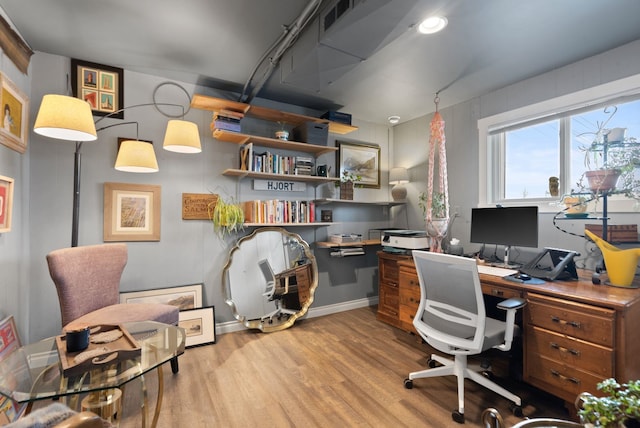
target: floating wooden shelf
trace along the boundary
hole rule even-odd
[[[302,175],[284,174],[278,174],[258,172],[236,169],[226,169],[222,174],[226,176],[232,176],[242,178],[249,177],[247,178],[276,180],[289,181],[306,182],[318,184],[337,181],[337,178],[336,178]]]
[[[339,248],[358,247],[378,245],[382,245],[379,239],[378,240],[372,239],[364,240],[358,243],[345,243],[323,242],[316,242],[316,246],[319,248]]]
[[[314,222],[312,223],[244,223],[244,227],[265,227],[269,226],[276,227],[292,227],[297,226],[310,227],[314,227],[329,226],[335,223],[330,222]]]
[[[370,205],[389,206],[393,206],[404,205],[408,202],[406,200],[390,201],[369,201],[351,200],[341,199],[325,198],[313,200],[317,205],[321,205],[337,203],[344,204],[351,204]]]
[[[332,152],[336,152],[339,148],[291,141],[284,141],[273,138],[263,137],[240,133],[217,129],[213,130],[213,137],[220,141],[241,145],[250,142],[262,147],[281,149],[293,151],[311,153],[317,155]]]
[[[191,107],[204,110],[217,111],[224,109],[240,112],[259,119],[275,122],[283,122],[295,126],[308,122],[329,124],[329,132],[337,134],[346,134],[354,131],[359,128],[338,122],[329,121],[324,119],[292,113],[285,112],[274,109],[252,105],[235,101],[222,99],[198,94],[194,94],[191,103]]]

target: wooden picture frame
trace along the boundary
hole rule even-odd
[[[104,242],[117,241],[160,241],[161,204],[161,187],[157,185],[147,185],[123,183],[104,182],[104,217],[103,238]]]
[[[202,284],[193,284],[168,288],[154,289],[141,291],[125,292],[120,293],[120,303],[161,303],[176,306],[181,310],[197,309],[202,307]]]
[[[216,343],[215,324],[215,309],[213,305],[206,307],[186,310],[179,313],[179,321],[178,326],[185,329],[186,337],[185,347],[188,348],[196,346],[200,346]]]
[[[71,77],[73,85],[73,96],[87,101],[91,106],[92,114],[99,116],[108,116],[120,119],[124,119],[124,113],[122,110],[124,106],[124,76],[123,69],[106,65],[89,62],[76,59],[71,59]]]
[[[336,161],[338,178],[342,176],[344,170],[356,175],[362,176],[361,180],[355,183],[357,187],[380,188],[380,147],[376,145],[339,141],[335,141],[338,148],[336,155]]]
[[[28,105],[29,99],[16,85],[3,74],[0,74],[0,103],[1,109],[0,143],[20,153],[26,153],[29,132],[28,125]]]
[[[14,181],[11,177],[0,176],[0,233],[8,232],[11,231],[12,214],[13,204]]]

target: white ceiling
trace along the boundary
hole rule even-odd
[[[411,8],[399,21],[392,40],[353,68],[332,76],[332,82],[314,90],[280,83],[281,72],[277,69],[257,96],[292,103],[320,110],[339,109],[365,120],[386,124],[387,116],[398,115],[404,121],[433,112],[435,92],[440,92],[440,108],[465,101],[487,92],[602,52],[640,38],[640,0],[391,0],[410,3]],[[73,0],[0,0],[0,5],[20,33],[34,50],[95,62],[191,83],[240,92],[260,58],[282,33],[284,27],[292,24],[310,0],[115,0],[102,1]],[[411,27],[421,19],[436,12],[446,16],[450,23],[442,33],[430,36],[420,35]],[[353,41],[365,41],[370,37],[359,28],[350,36]],[[324,0],[322,9],[332,1]],[[398,11],[397,3],[390,10]]]

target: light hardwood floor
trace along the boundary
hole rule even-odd
[[[451,412],[457,405],[455,377],[415,380],[413,390],[405,389],[403,383],[409,372],[424,369],[430,349],[415,337],[376,320],[375,306],[304,320],[287,330],[268,334],[251,331],[244,331],[217,336],[217,344],[187,349],[180,359],[180,372],[173,376],[167,364],[164,370],[165,388],[159,427],[394,427],[442,427],[459,426],[451,420]],[[481,412],[490,406],[498,409],[509,427],[521,420],[510,413],[507,400],[467,380],[465,385],[466,427],[481,427]],[[522,396],[524,416],[568,418],[562,402],[519,382],[500,382]],[[126,428],[140,426],[140,419],[136,410],[138,385],[127,385],[124,416],[120,426]],[[156,392],[156,374],[151,373],[146,377],[150,395]],[[496,376],[500,363],[505,367],[505,361],[496,361]]]

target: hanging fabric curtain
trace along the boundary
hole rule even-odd
[[[436,106],[436,110],[430,124],[429,154],[428,165],[427,199],[426,204],[426,223],[427,233],[431,239],[431,245],[430,250],[433,252],[442,252],[441,243],[447,233],[450,218],[449,215],[449,203],[447,170],[446,151],[445,144],[446,140],[445,135],[445,123],[438,111],[439,96],[436,94],[435,102]],[[437,150],[438,156],[437,166],[438,168],[438,178],[437,189],[434,189],[434,172],[436,168],[436,161],[435,156]]]

